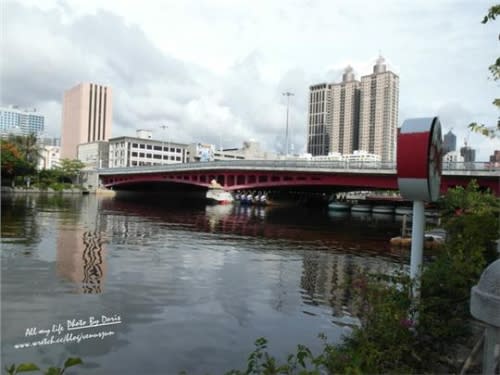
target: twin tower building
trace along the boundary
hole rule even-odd
[[[382,161],[395,161],[398,117],[399,85],[399,77],[387,69],[384,58],[379,57],[374,66],[372,74],[361,77],[361,82],[355,79],[353,69],[349,66],[345,69],[341,83],[324,83],[310,86],[309,103],[307,152],[315,156],[333,153],[350,154],[358,150],[378,155]]]

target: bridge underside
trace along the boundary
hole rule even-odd
[[[278,190],[320,192],[326,192],[356,190],[398,190],[397,179],[396,175],[391,173],[384,174],[378,173],[326,173],[271,171],[229,171],[206,170],[202,171],[133,173],[117,175],[101,175],[101,182],[105,187],[117,190],[140,190],[144,191],[157,190],[190,191],[207,190],[211,181],[215,180],[228,191],[245,190]],[[474,178],[470,176],[450,175],[442,175],[441,189],[443,193],[454,186],[465,186]],[[479,185],[485,189],[490,189],[495,195],[500,196],[500,179],[496,176],[481,176],[478,180]]]
[[[374,189],[397,189],[397,182],[393,175],[363,175],[363,183],[360,184],[360,175],[333,173],[300,173],[278,172],[251,172],[247,171],[235,172],[205,171],[201,172],[188,172],[174,173],[170,172],[142,174],[130,174],[107,176],[101,176],[102,184],[106,187],[112,187],[117,190],[126,189],[136,189],[140,186],[146,188],[159,184],[170,189],[198,189],[207,190],[212,180],[217,181],[225,190],[230,191],[255,189],[270,190],[283,190],[318,191]]]

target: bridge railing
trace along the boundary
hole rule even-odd
[[[340,169],[346,170],[353,169],[373,169],[390,171],[395,169],[395,162],[390,162],[386,163],[369,161],[358,162],[350,161],[321,161],[299,160],[224,160],[222,161],[183,163],[169,164],[153,166],[145,166],[113,168],[100,169],[99,172],[103,174],[110,173],[129,173],[141,171],[147,172],[162,171],[171,171],[182,170],[182,171],[219,168],[265,168],[278,170],[283,169],[327,169],[325,170]]]
[[[299,169],[322,170],[376,170],[386,172],[396,172],[396,162],[364,161],[325,161],[303,160],[225,160],[223,161],[201,162],[168,164],[153,166],[141,166],[99,169],[99,174],[117,174],[157,172],[184,171],[210,169],[221,169],[226,168],[233,169],[240,168],[271,169],[276,170],[291,169],[295,170]],[[500,172],[500,165],[486,162],[443,162],[443,171],[481,171]]]

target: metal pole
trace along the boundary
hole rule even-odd
[[[291,96],[287,95],[287,103],[286,120],[286,130],[285,147],[285,155],[288,156],[288,126],[289,108],[289,101],[290,97]]]
[[[286,126],[285,145],[285,155],[287,158],[288,154],[288,142],[289,144],[288,137],[288,133],[289,125],[288,127],[289,113],[289,106],[290,96],[293,96],[294,94],[290,92],[286,92],[282,94],[285,96],[287,96],[287,101],[286,120]]]
[[[483,348],[483,353],[482,374],[485,375],[490,374],[494,374],[496,366],[495,355],[495,348],[498,342],[500,342],[500,329],[497,328],[491,325],[487,325],[485,330],[485,334]]]
[[[161,164],[164,164],[164,153],[165,133],[165,129],[169,128],[168,127],[167,125],[162,125],[159,127],[163,129],[162,142],[162,151],[161,155],[162,159]],[[167,164],[168,162],[168,154],[167,155]],[[168,150],[166,151],[168,152]]]
[[[423,256],[424,235],[425,221],[425,210],[423,201],[413,201],[413,217],[412,228],[411,251],[410,276],[411,279],[414,283],[413,294],[414,298],[418,298],[420,287],[420,278]]]

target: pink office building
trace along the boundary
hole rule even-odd
[[[111,137],[112,117],[112,92],[111,87],[90,83],[82,83],[65,92],[63,99],[62,122],[61,158],[77,159],[77,146],[80,144],[103,140],[107,141]]]

